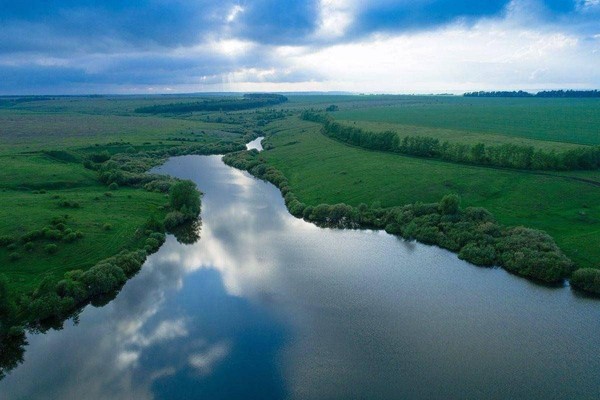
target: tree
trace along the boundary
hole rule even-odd
[[[200,212],[200,194],[196,188],[196,186],[192,181],[186,180],[179,181],[172,186],[170,192],[170,205],[173,210],[179,211],[188,216],[196,217]]]
[[[450,194],[443,197],[440,203],[439,208],[442,214],[449,215],[456,214],[459,210],[460,203],[460,199],[458,195],[454,194]]]

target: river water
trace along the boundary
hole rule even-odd
[[[192,245],[179,244],[171,235],[158,253],[151,255],[139,274],[128,282],[117,298],[102,308],[86,307],[76,325],[68,321],[63,330],[30,336],[24,363],[0,383],[0,399],[378,399],[598,399],[600,394],[600,302],[575,295],[570,289],[539,286],[498,269],[480,268],[467,264],[443,249],[403,241],[381,232],[322,229],[290,216],[276,187],[222,164],[219,156],[187,156],[173,158],[155,171],[194,180],[203,191],[201,240]]]

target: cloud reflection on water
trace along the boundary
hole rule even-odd
[[[151,256],[137,276],[128,282],[116,299],[103,308],[89,307],[81,314],[79,327],[68,326],[62,331],[31,337],[25,363],[0,384],[0,390],[8,398],[160,399],[165,398],[354,398],[358,397],[407,398],[461,397],[475,393],[480,397],[493,397],[497,386],[509,397],[530,398],[553,394],[568,398],[578,393],[554,378],[557,374],[580,383],[588,393],[597,393],[598,383],[593,378],[600,369],[600,362],[589,349],[598,343],[597,332],[600,326],[594,302],[574,297],[569,292],[534,286],[503,271],[471,267],[444,250],[402,241],[381,232],[320,229],[288,215],[277,189],[222,164],[218,157],[176,157],[158,170],[196,181],[203,191],[201,240],[193,245],[181,245],[171,235],[158,253]]]

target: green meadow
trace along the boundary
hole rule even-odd
[[[13,293],[32,291],[47,275],[56,278],[73,269],[86,269],[122,250],[144,247],[144,237],[138,233],[150,217],[164,218],[168,201],[165,194],[127,187],[111,190],[98,179],[98,172],[83,167],[83,162],[94,154],[132,153],[239,140],[247,134],[266,134],[272,148],[262,153],[268,162],[284,173],[299,200],[309,205],[344,203],[355,206],[361,203],[386,207],[418,202],[435,202],[448,193],[460,194],[463,206],[481,206],[490,210],[503,225],[533,227],[548,232],[568,256],[581,267],[600,267],[600,171],[529,171],[468,165],[366,150],[340,143],[321,134],[319,124],[300,120],[297,115],[304,109],[323,110],[333,103],[340,109],[330,114],[339,122],[374,132],[393,130],[400,136],[427,136],[454,143],[519,144],[556,152],[600,143],[600,102],[596,99],[485,99],[441,96],[311,96],[289,96],[289,101],[273,108],[230,112],[196,112],[154,115],[135,113],[138,108],[196,101],[205,98],[164,96],[64,97],[22,102],[0,101],[0,234],[15,243],[0,246],[0,273],[8,277]],[[77,239],[69,242],[44,238],[29,243],[23,238],[32,232],[53,228],[52,221],[61,218],[65,229],[81,233]],[[49,251],[50,244],[56,244],[58,249]]]
[[[435,202],[448,193],[455,193],[461,196],[463,206],[479,206],[487,208],[503,224],[511,226],[521,225],[546,231],[554,238],[564,252],[580,266],[599,267],[600,247],[600,186],[574,178],[581,178],[593,181],[598,175],[596,171],[561,173],[511,170],[465,165],[367,150],[349,146],[328,138],[320,133],[320,125],[294,118],[281,122],[274,123],[269,130],[272,148],[262,155],[268,162],[284,173],[299,200],[309,205],[344,203],[355,206],[364,203],[388,207],[417,202]]]
[[[111,189],[99,180],[97,171],[85,168],[83,162],[94,154],[136,153],[192,145],[212,144],[224,140],[240,139],[245,130],[236,125],[203,121],[207,115],[181,116],[142,116],[133,112],[136,107],[171,103],[177,99],[116,97],[107,98],[85,97],[59,97],[52,100],[12,103],[5,101],[0,103],[0,203],[0,236],[5,242],[0,248],[0,273],[8,278],[11,292],[17,296],[35,289],[46,276],[58,280],[65,272],[77,269],[87,270],[100,261],[125,250],[144,248],[146,237],[143,233],[143,226],[152,216],[161,222],[166,215],[169,201],[166,194],[125,186]],[[63,231],[60,238],[42,237],[31,240],[27,238],[43,230],[55,230],[57,218],[61,220]],[[79,237],[70,236],[68,241],[65,232],[78,233]]]
[[[471,134],[487,134],[540,141],[590,145],[600,145],[600,99],[520,98],[470,98],[455,96],[435,96],[421,97],[416,96],[400,98],[393,104],[376,105],[370,106],[367,101],[364,106],[346,106],[340,103],[340,111],[334,114],[337,120],[392,124],[402,131],[411,127],[428,128],[433,134],[438,129],[443,131],[450,130]]]

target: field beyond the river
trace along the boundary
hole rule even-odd
[[[367,150],[342,143],[320,134],[321,125],[292,117],[269,125],[269,142],[273,148],[263,153],[268,162],[283,172],[299,200],[309,205],[344,203],[355,206],[362,203],[387,207],[417,202],[436,202],[449,192],[460,195],[463,206],[479,206],[487,208],[501,223],[510,226],[524,226],[544,230],[552,236],[564,252],[580,267],[600,268],[600,173],[596,171],[530,171],[469,165]],[[372,131],[392,130],[401,135],[421,135],[461,143],[473,144],[480,142],[491,144],[517,143],[559,152],[577,147],[600,144],[600,101],[595,99],[479,99],[452,97],[402,97],[348,96],[337,102],[332,97],[312,108],[324,110],[330,104],[338,105],[339,111],[328,113],[337,121]]]

